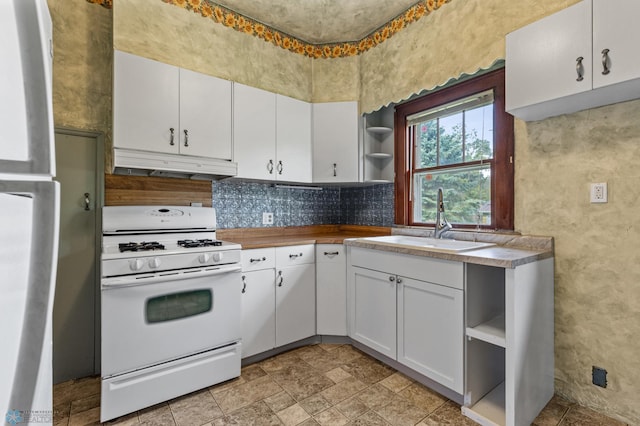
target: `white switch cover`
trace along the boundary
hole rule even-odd
[[[590,190],[590,199],[591,203],[607,203],[608,199],[607,187],[607,183],[605,182],[603,183],[592,183]]]

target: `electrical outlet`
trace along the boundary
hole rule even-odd
[[[590,199],[591,203],[607,203],[608,199],[607,188],[607,183],[605,182],[603,183],[592,183],[590,190]]]
[[[274,216],[272,212],[265,212],[263,213],[262,224],[265,225],[272,225],[274,222]]]

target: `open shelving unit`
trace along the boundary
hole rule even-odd
[[[394,109],[391,105],[369,114],[364,114],[362,118],[363,122],[364,172],[364,182],[369,183],[386,183],[393,182],[394,178],[394,165],[393,161],[394,139]]]

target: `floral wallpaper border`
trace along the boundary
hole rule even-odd
[[[289,51],[316,59],[323,58],[337,58],[355,56],[368,50],[382,43],[412,23],[433,12],[453,0],[423,0],[408,9],[361,40],[327,44],[311,44],[228,9],[209,0],[159,0],[198,14],[214,22],[261,39]],[[90,3],[99,4],[108,8],[113,7],[113,0],[86,0]]]

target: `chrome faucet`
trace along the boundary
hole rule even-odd
[[[439,187],[437,195],[437,204],[436,221],[435,226],[434,237],[440,239],[444,233],[452,229],[452,225],[448,222],[444,216],[445,209],[444,208],[443,193],[443,189]]]

